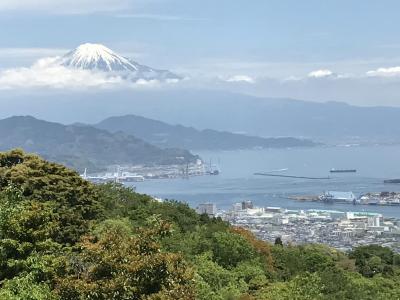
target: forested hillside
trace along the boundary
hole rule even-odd
[[[117,164],[121,165],[126,164],[130,165],[181,164],[196,161],[197,157],[186,150],[178,149],[163,149],[159,148],[131,135],[120,133],[112,133],[89,126],[75,125],[66,126],[62,124],[44,121],[28,116],[16,116],[0,120],[0,150],[4,151],[16,148],[21,148],[41,155],[49,160],[64,164],[82,172],[86,167],[93,171],[102,170],[108,166]]]
[[[34,155],[27,154],[19,150],[0,154],[0,299],[10,300],[85,299],[161,299],[247,299],[400,299],[400,256],[388,249],[378,246],[364,246],[346,254],[321,245],[292,246],[281,244],[278,239],[274,245],[257,240],[251,233],[239,228],[234,228],[219,219],[211,219],[204,215],[198,215],[184,203],[173,201],[158,202],[150,197],[138,194],[120,185],[94,185],[80,178],[78,174],[60,165],[48,162]]]

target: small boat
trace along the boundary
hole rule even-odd
[[[219,175],[219,173],[220,173],[218,169],[213,169],[215,170],[210,170],[209,173],[209,175]]]
[[[355,173],[358,171],[355,169],[332,169],[331,168],[330,173]]]
[[[213,164],[212,163],[211,159],[208,167],[208,171],[207,169],[206,174],[211,175],[219,175],[220,173],[220,171],[217,165]]]

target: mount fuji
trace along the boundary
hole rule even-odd
[[[167,70],[161,70],[142,65],[128,58],[122,56],[101,44],[95,44],[87,43],[79,46],[58,59],[57,63],[65,67],[73,69],[87,70],[107,73],[107,74],[119,76],[125,79],[134,81],[143,80],[174,81],[178,81],[182,78]]]

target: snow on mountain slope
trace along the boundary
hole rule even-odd
[[[83,44],[68,53],[62,58],[62,65],[68,67],[73,67],[75,68],[92,70],[94,69],[104,71],[137,71],[137,69],[134,65],[129,62],[129,60],[116,54],[116,53],[104,46],[99,44]]]
[[[125,79],[136,81],[141,80],[157,80],[161,81],[176,80],[180,80],[179,76],[167,70],[160,70],[151,68],[140,64],[134,61],[119,55],[110,49],[100,44],[94,44],[86,43],[69,52],[58,60],[61,65],[68,68],[85,70],[106,72],[111,74],[120,76]]]

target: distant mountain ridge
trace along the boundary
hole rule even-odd
[[[137,92],[134,97],[125,98],[123,94],[118,94],[118,99],[112,102],[113,106],[108,106],[107,115],[125,114],[129,112],[170,123],[178,122],[200,129],[212,128],[216,130],[234,132],[241,132],[252,136],[269,137],[280,136],[303,137],[326,143],[334,143],[344,141],[358,141],[392,143],[400,143],[400,107],[365,107],[355,106],[340,102],[329,102],[321,103],[299,100],[280,98],[263,98],[246,95],[219,91],[176,90],[172,91],[161,91]],[[101,95],[96,101],[108,99],[110,95]]]
[[[43,119],[48,119],[67,124],[78,121],[84,123],[95,124],[111,116],[131,114],[138,115],[172,124],[184,124],[200,130],[211,128],[218,131],[239,132],[252,136],[267,137],[288,136],[306,138],[327,144],[358,143],[364,141],[371,144],[380,143],[400,143],[400,107],[361,107],[338,102],[330,102],[322,103],[282,98],[263,98],[228,92],[209,90],[170,88],[171,89],[123,90],[105,90],[93,92],[70,91],[54,93],[46,93],[12,94],[7,92],[3,98],[0,116],[27,114],[33,115]]]
[[[104,72],[123,77],[125,79],[129,79],[135,81],[142,79],[145,80],[157,80],[161,81],[176,80],[182,79],[179,76],[167,70],[161,70],[142,65],[128,58],[122,56],[101,44],[95,44],[87,43],[79,46],[58,59],[58,63],[63,66],[70,68]]]
[[[298,147],[306,147],[315,146],[316,144],[309,140],[288,137],[268,138],[264,138],[208,129],[202,130],[198,130],[192,127],[187,127],[180,125],[171,125],[160,121],[133,115],[125,115],[127,116],[110,117],[93,126],[112,132],[122,132],[136,136],[150,143],[164,148],[173,147],[180,147],[193,150],[231,150],[257,148],[275,148]]]
[[[86,167],[91,168],[91,170],[101,169],[109,165],[118,164],[144,165],[163,164],[181,164],[189,162],[194,162],[198,157],[191,154],[189,151],[177,149],[161,149],[133,136],[121,133],[114,134],[107,131],[88,126],[74,125],[64,125],[56,123],[44,121],[28,116],[16,116],[0,120],[0,151],[3,151],[15,148],[22,148],[26,151],[39,154],[50,160],[65,164],[68,166],[81,170]]]

